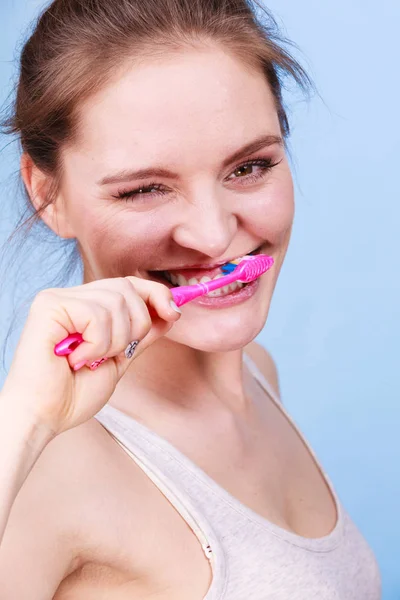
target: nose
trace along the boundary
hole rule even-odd
[[[214,258],[223,255],[229,246],[237,231],[237,218],[235,214],[222,206],[216,198],[207,200],[203,199],[199,202],[187,204],[181,214],[180,223],[173,229],[173,238],[176,243],[183,247],[189,248],[207,256]]]

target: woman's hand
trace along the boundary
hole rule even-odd
[[[140,342],[133,356],[138,356],[157,339],[167,333],[180,316],[170,303],[172,299],[171,291],[163,284],[134,277],[125,277],[100,280],[75,287],[47,289],[39,293],[33,302],[2,392],[3,401],[10,403],[8,410],[17,412],[29,421],[46,428],[54,435],[83,423],[95,415],[107,402],[130,363],[124,353],[129,343],[136,340]],[[67,357],[57,357],[54,353],[54,346],[68,335],[79,331],[85,340]],[[85,366],[75,371],[73,367],[84,362],[88,365],[104,357],[109,358],[94,371]]]

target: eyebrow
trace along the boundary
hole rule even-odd
[[[178,179],[179,175],[176,173],[161,167],[154,167],[150,168],[146,168],[134,171],[124,170],[111,175],[106,176],[97,182],[99,186],[114,183],[120,183],[133,180],[143,180],[152,177],[160,177],[172,179]],[[224,168],[248,155],[275,144],[283,146],[284,142],[282,136],[269,134],[260,136],[240,149],[236,151],[223,161],[222,166]]]

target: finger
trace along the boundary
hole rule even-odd
[[[126,295],[129,291],[127,284],[142,298],[146,305],[151,316],[156,314],[161,318],[168,321],[176,321],[181,316],[181,310],[175,305],[171,291],[167,286],[161,283],[133,276],[110,278],[100,280],[96,280],[80,286],[73,287],[68,289],[78,294],[89,290],[102,290],[107,289],[120,291]]]
[[[68,289],[77,294],[84,293],[88,291],[109,289],[114,290],[118,289],[124,293],[129,293],[129,288],[127,284],[139,295],[140,295],[146,304],[151,317],[156,315],[165,320],[174,321],[178,319],[181,314],[181,310],[176,306],[170,289],[164,284],[132,276],[112,278],[92,281],[86,284]]]
[[[107,355],[109,358],[115,356],[124,350],[131,341],[135,339],[142,339],[148,332],[151,327],[151,320],[146,306],[141,298],[137,294],[129,284],[127,291],[120,288],[116,290],[106,289],[96,290],[94,295],[93,290],[84,290],[80,293],[81,297],[90,296],[94,297],[96,302],[100,304],[108,310],[111,320],[111,331],[112,329],[111,343]]]
[[[167,286],[161,283],[145,280],[141,278],[127,276],[124,279],[128,281],[143,300],[148,307],[150,313],[155,311],[158,316],[166,321],[170,321],[175,322],[181,317],[181,310],[175,305],[171,291]]]
[[[75,298],[63,298],[62,309],[67,313],[72,325],[72,330],[80,332],[84,340],[67,358],[70,366],[74,366],[75,364],[84,360],[92,362],[100,357],[108,355],[113,342],[113,324],[110,311],[103,305],[91,300],[83,300]]]

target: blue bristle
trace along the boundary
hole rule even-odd
[[[225,275],[229,274],[234,271],[234,269],[239,265],[232,263],[228,263],[220,268],[224,275]]]

